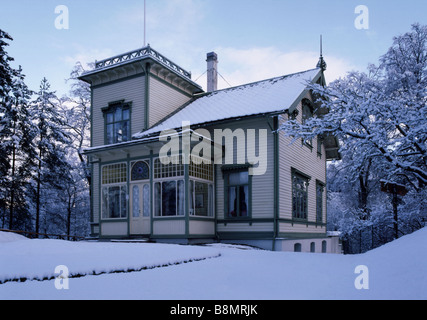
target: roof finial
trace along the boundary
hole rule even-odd
[[[325,71],[327,69],[327,65],[323,57],[323,46],[322,35],[320,35],[320,56],[318,64],[317,63],[317,68],[319,68],[323,71]]]

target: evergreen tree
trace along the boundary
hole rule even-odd
[[[11,119],[11,98],[9,95],[11,89],[13,76],[15,72],[9,63],[14,60],[12,59],[5,50],[8,45],[9,45],[7,41],[13,41],[12,37],[4,31],[0,29],[0,208],[2,212],[3,224],[4,226],[7,204],[6,198],[7,196],[8,172],[10,168],[10,161],[11,148],[10,143],[6,141],[11,135],[10,125]]]
[[[68,135],[64,131],[65,122],[59,113],[58,100],[54,92],[50,91],[50,84],[45,77],[41,82],[40,89],[36,95],[36,99],[32,104],[31,109],[31,113],[37,128],[35,143],[37,151],[35,174],[34,197],[36,222],[35,226],[36,234],[40,229],[40,218],[42,210],[42,205],[47,199],[42,196],[49,196],[48,189],[61,189],[70,178],[70,165],[66,159],[66,149],[70,142]]]

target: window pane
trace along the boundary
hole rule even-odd
[[[176,181],[170,181],[166,182],[162,182],[162,216],[175,216],[177,213],[177,208]]]
[[[237,191],[237,187],[229,187],[228,192],[229,193],[228,206],[229,207],[228,214],[229,217],[237,217]]]
[[[111,187],[109,188],[108,199],[108,210],[109,208],[108,218],[120,218],[120,187]]]
[[[239,198],[240,210],[240,216],[243,217],[247,217],[248,215],[248,186],[243,186],[239,188],[240,192]]]
[[[108,124],[106,130],[108,131],[106,132],[107,138],[107,144],[113,144],[115,143],[114,138],[114,125],[112,124],[109,125]]]
[[[208,185],[205,183],[196,182],[195,185],[195,197],[196,215],[201,216],[208,216],[208,204],[209,206],[208,197]]]
[[[229,184],[231,185],[235,185],[248,184],[249,180],[249,176],[248,171],[242,171],[244,172],[232,173],[229,176]]]
[[[184,186],[185,184],[183,180],[179,180],[178,183],[178,216],[184,216],[185,214],[185,190]]]
[[[123,109],[123,120],[129,120],[130,118],[130,111],[129,109],[125,109],[124,111]]]
[[[123,142],[123,134],[122,127],[121,123],[117,123],[115,124],[114,125],[114,137],[115,143],[118,143]]]
[[[149,185],[144,185],[143,190],[143,216],[145,217],[149,217],[150,215],[150,189]]]
[[[115,112],[115,122],[121,121],[122,119],[122,108],[117,108]]]
[[[161,216],[161,184],[159,183],[155,183],[154,186],[154,215],[157,216]]]
[[[214,198],[213,185],[209,185],[209,199],[208,216],[213,217],[214,215]]]
[[[112,113],[107,113],[107,123],[113,123],[114,121],[114,114]]]
[[[139,217],[140,212],[139,191],[139,186],[133,186],[132,191],[132,216],[135,218]]]
[[[103,187],[102,190],[102,218],[106,219],[107,217],[108,219],[108,189],[107,187]]]
[[[130,138],[131,133],[130,132],[130,128],[129,121],[126,121],[122,122],[122,141],[128,141],[132,140]]]
[[[189,197],[189,201],[190,215],[194,215],[195,213],[194,196],[194,181],[190,180],[190,186]]]
[[[120,186],[120,206],[121,218],[126,218],[127,216],[127,188],[126,186],[122,186],[121,188]]]

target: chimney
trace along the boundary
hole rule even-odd
[[[217,90],[218,78],[218,74],[217,70],[218,60],[217,54],[214,52],[212,52],[207,54],[207,90],[208,92],[212,92]]]

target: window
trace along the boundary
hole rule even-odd
[[[123,101],[115,103],[110,104],[108,108],[103,109],[105,120],[106,140],[106,144],[114,144],[129,141],[131,140],[130,121],[130,104],[124,104]]]
[[[294,246],[294,252],[301,252],[302,250],[302,248],[301,243],[295,243]]]
[[[302,122],[303,126],[309,119],[313,117],[313,114],[314,108],[310,100],[306,99],[303,99],[302,102]],[[312,141],[313,140],[309,139],[302,142],[311,149],[313,148]]]
[[[126,171],[128,166],[124,163],[105,166],[102,169],[102,175],[101,179],[102,183],[101,194],[101,203],[102,219],[122,219],[127,217],[127,185],[126,187],[127,178]]]
[[[243,171],[234,171],[226,172],[225,176],[227,199],[226,211],[226,215],[228,218],[249,217],[250,204],[249,203],[249,177],[248,170]]]
[[[327,251],[327,243],[324,239],[322,242],[322,253],[326,253]]]
[[[150,178],[149,173],[149,165],[144,161],[138,161],[140,162],[136,162],[132,163],[131,177],[131,181],[136,181],[147,180]]]
[[[311,242],[310,245],[310,251],[311,253],[315,253],[315,242]]]
[[[322,149],[323,141],[323,137],[319,136],[317,138],[317,154],[321,159],[322,155]]]
[[[184,176],[184,165],[179,160],[179,164],[174,164],[175,161],[173,161],[169,164],[168,165],[164,165],[158,157],[154,162],[154,179],[158,179],[176,177]]]
[[[154,212],[155,216],[159,217],[176,216],[184,216],[185,212],[185,195],[184,180],[179,180],[175,181],[168,181],[156,182],[154,185]]]
[[[210,217],[214,217],[213,194],[213,185],[207,183],[190,180],[190,214],[195,216]]]
[[[189,175],[192,177],[199,178],[205,180],[214,181],[214,174],[213,165],[211,164],[205,164],[202,159],[203,158],[196,157],[192,155],[191,157],[191,161],[189,167]]]
[[[318,181],[316,183],[316,222],[317,222],[321,223],[323,219],[323,200],[324,188],[324,184]]]
[[[306,220],[308,216],[308,191],[309,177],[308,177],[293,170],[292,175],[292,208],[293,218],[298,219],[302,219]]]

